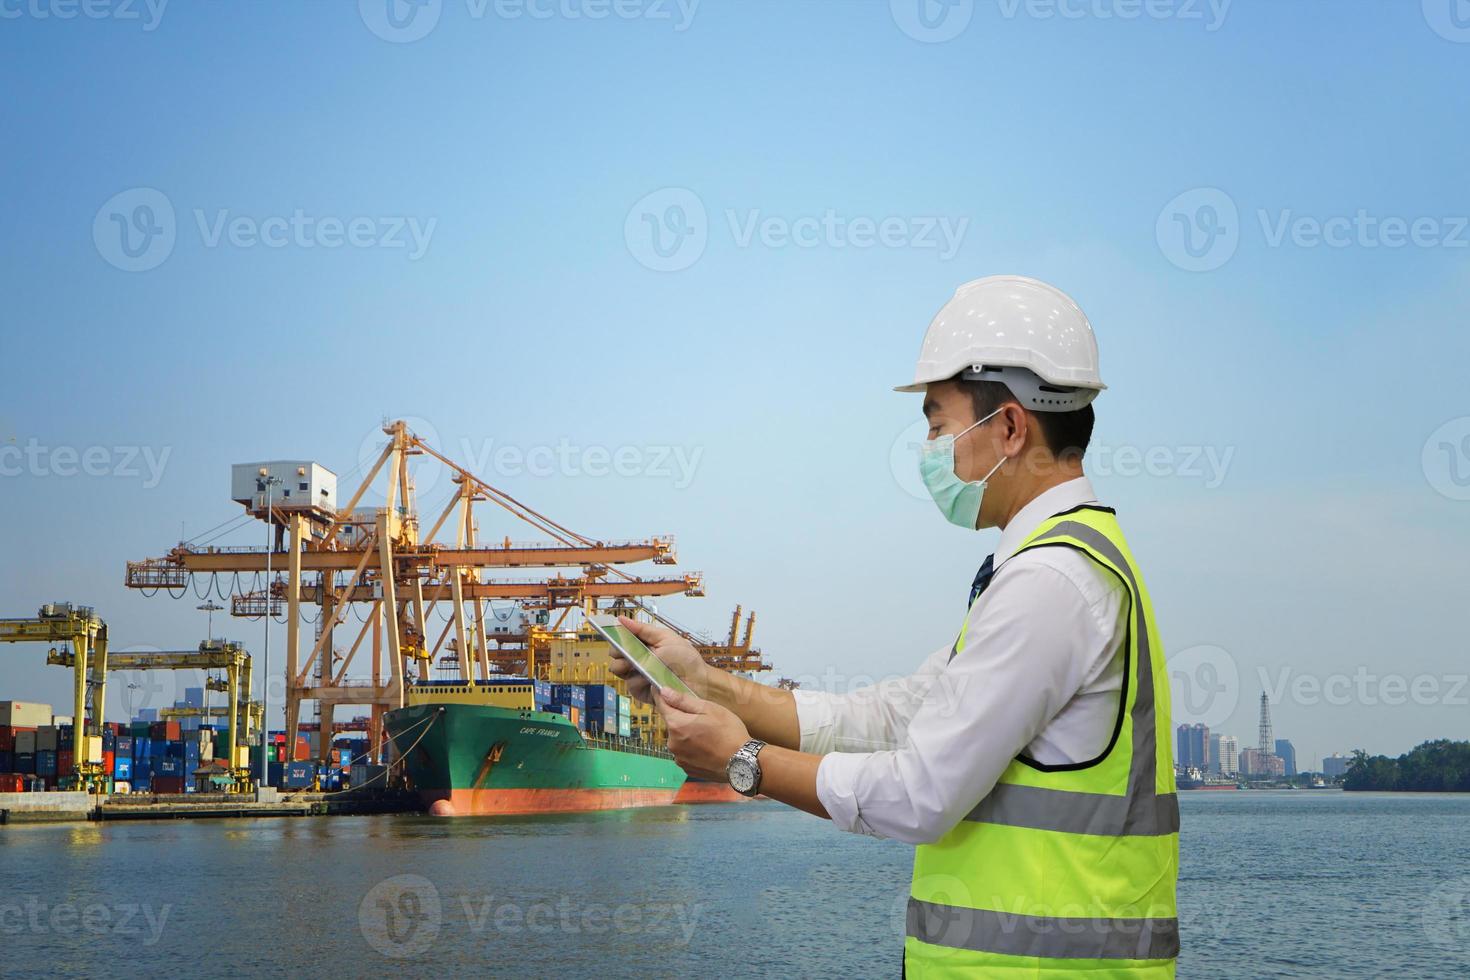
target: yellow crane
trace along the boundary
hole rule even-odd
[[[74,668],[74,761],[72,773],[62,775],[64,787],[91,791],[105,779],[102,757],[102,730],[106,672],[109,668],[107,626],[95,613],[93,608],[65,603],[51,603],[41,607],[36,617],[0,619],[0,642],[32,642],[70,645],[65,665]],[[54,647],[47,663],[60,663],[57,652]]]
[[[226,681],[209,683],[212,689],[224,689],[228,696],[228,739],[230,755],[227,761],[238,791],[249,791],[253,785],[249,762],[249,744],[253,737],[252,724],[262,716],[258,705],[250,702],[251,658],[239,642],[212,639],[203,641],[194,651],[132,651],[115,653],[105,660],[104,670],[144,670],[223,669],[226,673]],[[48,655],[48,663],[74,667],[79,662],[72,651],[53,649]],[[163,709],[171,713],[189,709]]]

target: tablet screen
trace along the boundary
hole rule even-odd
[[[589,617],[589,622],[622,653],[658,688],[668,688],[693,694],[692,690],[661,660],[614,616],[598,615]]]

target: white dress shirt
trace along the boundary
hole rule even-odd
[[[1092,760],[1106,748],[1114,730],[1122,687],[1128,599],[1122,583],[1074,548],[1047,547],[1014,554],[1023,541],[1047,518],[1096,499],[1085,476],[1053,487],[1026,505],[1003,530],[995,553],[995,575],[970,612],[965,642],[951,661],[949,644],[929,656],[915,673],[842,694],[794,690],[803,752],[824,754],[817,776],[817,795],[839,829],[918,844],[936,841],[967,815],[988,794],[1011,761],[1020,754],[1047,765]],[[961,589],[955,588],[957,636]]]

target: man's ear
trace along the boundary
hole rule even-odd
[[[1019,455],[1024,449],[1030,426],[1030,419],[1025,409],[1015,402],[1007,402],[1003,407],[999,417],[1005,426],[1002,443],[1004,451],[1010,456]]]

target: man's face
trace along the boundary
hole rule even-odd
[[[965,432],[976,420],[972,396],[962,385],[951,380],[928,384],[922,409],[929,424],[928,438],[933,439],[946,435],[957,436],[954,447],[955,473],[962,481],[973,482],[985,478],[1003,457],[1008,410]],[[993,526],[1003,498],[1006,466],[989,477],[977,527]]]

